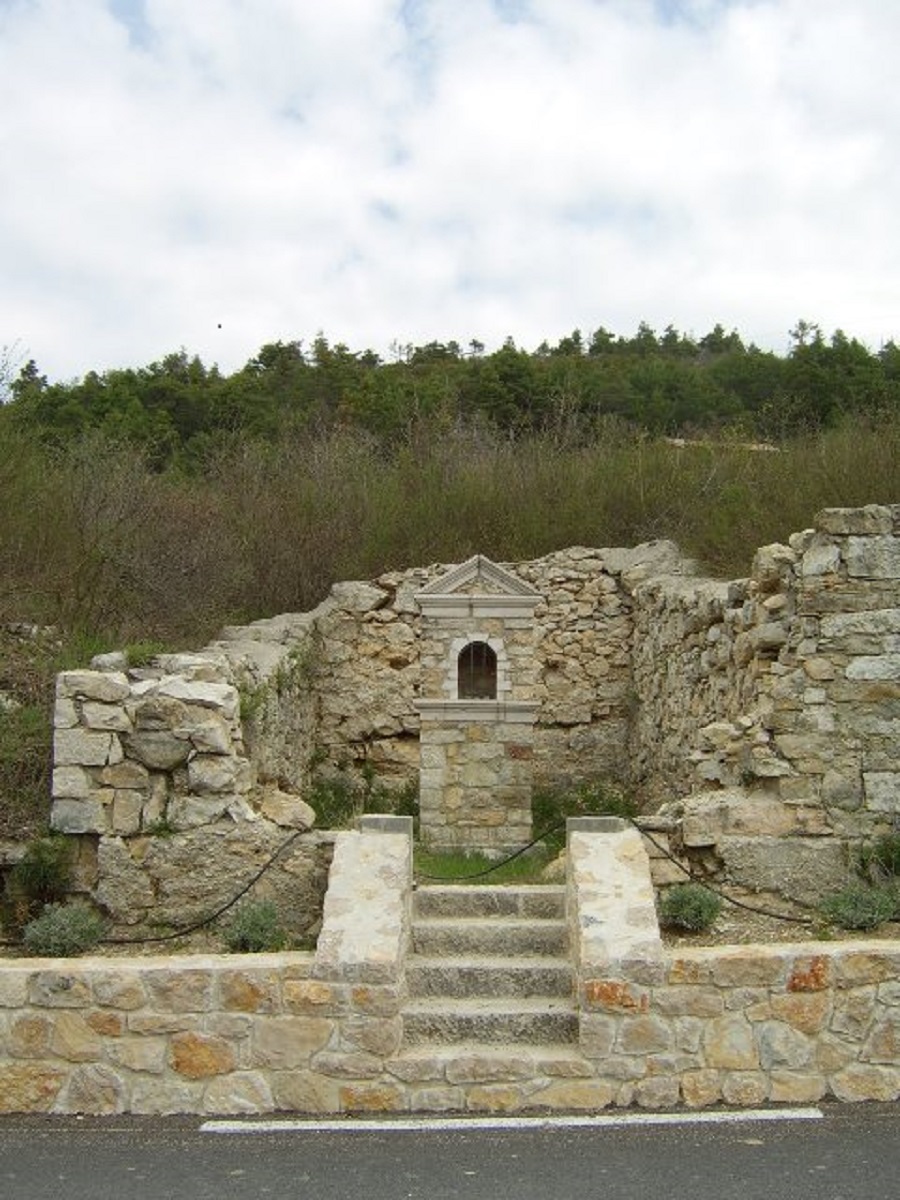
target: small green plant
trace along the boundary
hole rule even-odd
[[[27,847],[23,856],[10,872],[9,879],[10,892],[13,897],[23,897],[32,904],[39,906],[61,901],[70,889],[72,877],[73,847],[69,840],[60,836],[50,835],[31,842]]]
[[[858,855],[858,865],[861,875],[874,884],[889,879],[900,877],[900,833],[889,833],[876,838],[874,842],[864,844],[860,849]]]
[[[154,641],[140,641],[126,645],[124,651],[128,667],[138,668],[150,665],[155,658],[166,652],[166,647],[163,643]]]
[[[239,906],[223,930],[223,939],[229,951],[235,953],[254,953],[282,950],[289,940],[281,924],[275,904],[271,901],[249,900]]]
[[[659,903],[659,921],[664,927],[679,929],[691,932],[698,932],[708,929],[717,918],[721,910],[722,902],[719,896],[700,884],[687,883],[676,885],[666,890],[661,897]]]
[[[846,930],[870,930],[893,918],[897,912],[898,898],[896,890],[890,887],[873,885],[861,882],[855,882],[838,892],[824,898],[819,905],[819,910],[825,920]]]
[[[101,917],[83,902],[69,905],[51,904],[37,917],[26,925],[23,935],[24,946],[30,954],[51,957],[72,957],[93,948],[102,940],[105,932],[105,924]]]
[[[544,834],[543,843],[549,850],[558,853],[565,847],[566,837],[565,820],[570,817],[605,815],[619,816],[628,819],[636,814],[636,805],[617,783],[600,778],[568,789],[550,788],[536,789],[532,800],[532,817],[535,836]]]
[[[242,721],[247,722],[254,720],[263,710],[268,692],[268,687],[264,684],[255,686],[242,682],[238,685],[240,717]]]
[[[412,781],[400,786],[390,786],[379,780],[370,764],[364,762],[356,773],[346,764],[327,773],[321,772],[315,775],[306,799],[316,812],[318,828],[337,829],[350,827],[364,813],[412,816],[416,822],[419,814],[418,781]]]
[[[164,816],[148,823],[143,832],[147,835],[165,838],[173,836],[178,831],[177,827],[168,818]]]

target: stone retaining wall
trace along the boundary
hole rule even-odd
[[[166,958],[8,961],[0,968],[0,1112],[117,1113],[416,1112],[455,1108],[471,1112],[592,1111],[613,1105],[650,1107],[808,1103],[824,1098],[894,1100],[900,1095],[900,948],[872,941],[663,952],[643,916],[634,925],[629,901],[646,889],[646,864],[629,833],[611,853],[621,864],[617,896],[602,895],[594,871],[605,852],[584,833],[572,856],[571,892],[582,1031],[579,1046],[566,1055],[468,1053],[402,1056],[404,965],[409,926],[410,852],[409,834],[376,819],[374,827],[339,837],[317,954]]]

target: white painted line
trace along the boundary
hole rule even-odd
[[[591,1116],[477,1117],[438,1117],[366,1119],[258,1119],[239,1120],[215,1119],[205,1121],[200,1127],[200,1132],[222,1134],[402,1132],[436,1131],[440,1132],[518,1130],[531,1130],[546,1128],[593,1128],[820,1120],[825,1116],[818,1107],[801,1108],[729,1110],[703,1110],[695,1112],[629,1113],[603,1113]]]

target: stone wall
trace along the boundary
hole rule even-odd
[[[747,579],[721,583],[698,577],[670,542],[653,543],[630,550],[574,548],[506,568],[539,596],[529,636],[533,649],[526,690],[538,708],[531,751],[533,778],[539,786],[611,776],[630,785],[649,807],[671,800],[658,831],[735,882],[800,895],[811,879],[824,889],[846,875],[846,844],[894,827],[900,771],[900,506],[875,506],[857,510],[824,510],[813,528],[758,551]],[[60,677],[52,823],[66,832],[121,839],[113,854],[143,855],[142,840],[161,820],[177,830],[241,826],[266,817],[261,792],[277,790],[279,813],[293,811],[283,796],[304,796],[313,772],[365,768],[390,785],[418,779],[421,721],[417,704],[426,694],[428,664],[418,597],[448,570],[435,566],[387,574],[370,583],[340,583],[317,609],[230,629],[202,653],[164,659],[151,671],[75,672]]]
[[[594,837],[582,832],[570,855],[570,909],[581,1033],[578,1047],[543,1055],[461,1051],[458,1055],[403,1054],[404,962],[409,933],[410,838],[389,820],[374,819],[364,831],[339,835],[318,950],[310,954],[135,959],[11,960],[0,970],[0,1112],[117,1113],[414,1112],[459,1110],[473,1112],[595,1111],[613,1105],[650,1107],[810,1103],[832,1095],[841,1100],[895,1100],[900,1094],[900,949],[878,941],[663,951],[646,918],[647,867],[634,832]],[[621,904],[611,906],[603,884],[612,874]],[[629,899],[637,900],[637,917],[630,916]]]

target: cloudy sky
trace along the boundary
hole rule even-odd
[[[391,343],[479,339],[492,349],[508,335],[527,350],[579,328],[631,335],[641,320],[701,336],[718,321],[764,347],[784,351],[799,317],[857,336],[874,348],[900,332],[900,90],[896,83],[900,0],[0,0],[0,340],[54,379],[151,361],[181,347],[231,372],[269,341],[326,337],[388,356]]]

